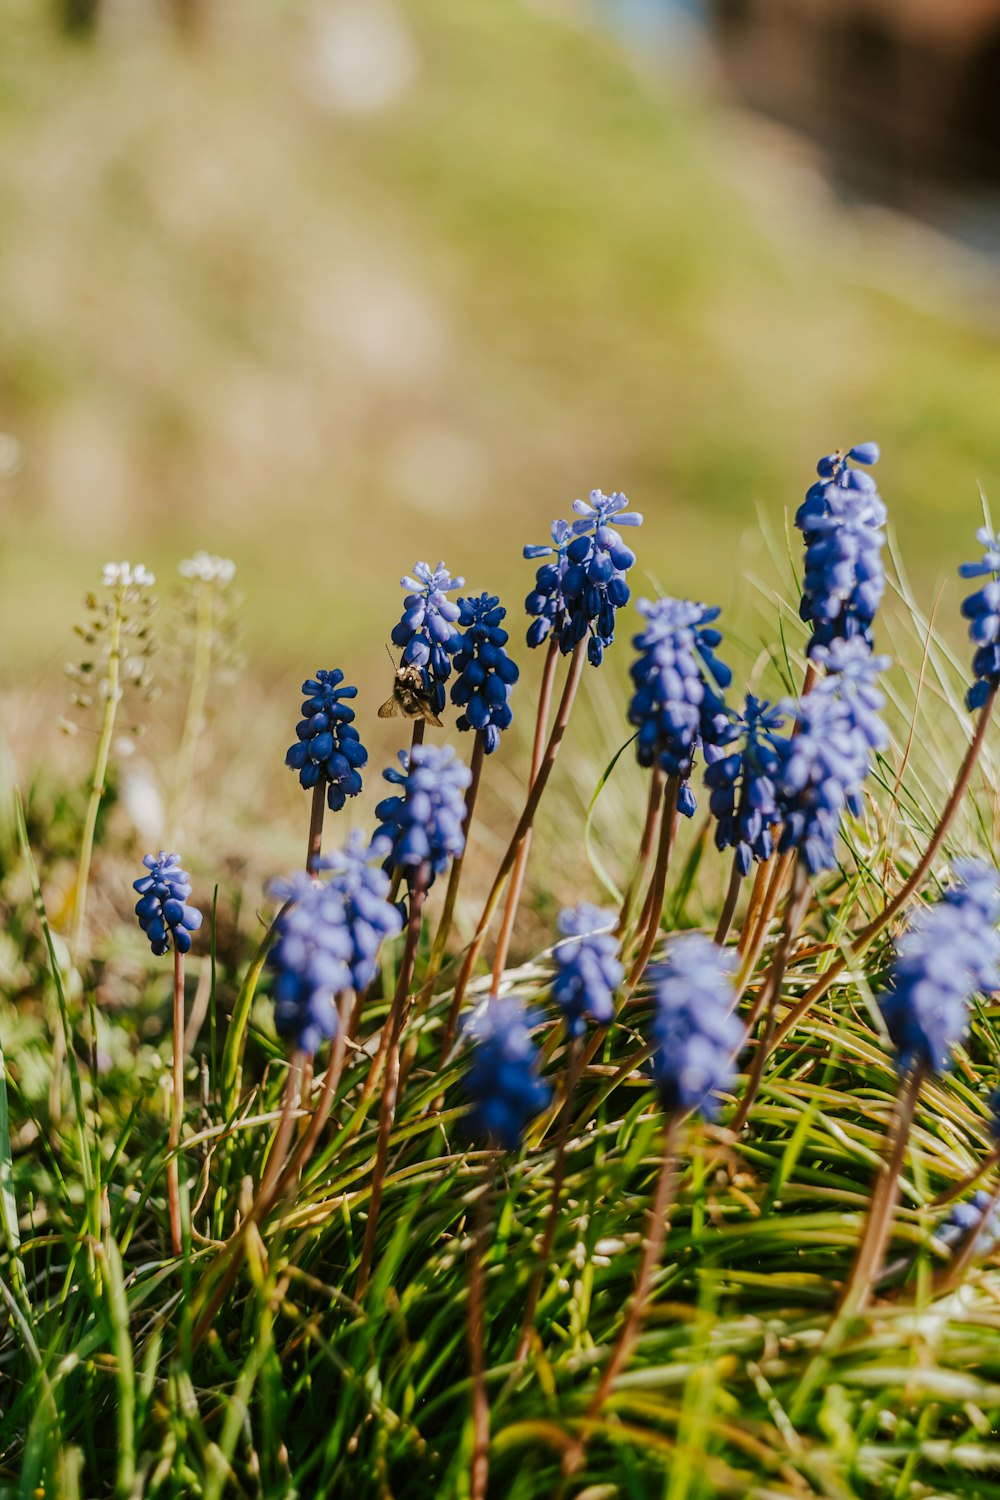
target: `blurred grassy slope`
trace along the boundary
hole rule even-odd
[[[391,108],[360,118],[320,104],[303,80],[317,53],[324,11],[245,0],[193,54],[142,26],[87,46],[61,44],[36,0],[4,0],[0,80],[0,425],[23,443],[24,466],[5,486],[0,605],[3,681],[32,677],[62,693],[58,670],[79,596],[108,555],[141,557],[164,573],[199,545],[236,557],[247,594],[253,664],[265,679],[331,657],[385,677],[382,643],[398,611],[398,577],[417,557],[444,558],[474,586],[504,589],[518,605],[530,575],[518,552],[589,487],[624,488],[647,517],[641,564],[665,589],[732,599],[758,558],[745,534],[760,505],[776,519],[798,501],[818,451],[875,435],[886,451],[879,477],[915,573],[928,584],[969,550],[978,482],[1000,475],[1000,355],[991,329],[977,330],[968,306],[918,311],[885,246],[831,202],[797,213],[797,177],[755,184],[735,126],[639,71],[606,39],[508,0],[410,0],[401,10],[415,77]]]

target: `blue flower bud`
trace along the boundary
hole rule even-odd
[[[326,781],[328,805],[332,811],[342,810],[347,798],[358,795],[362,789],[360,770],[367,762],[367,753],[353,724],[354,710],[342,701],[356,697],[357,687],[343,685],[344,673],[338,670],[317,670],[316,677],[301,684],[305,700],[302,706],[303,717],[296,727],[297,740],[286,753],[285,764],[298,772],[300,784],[308,790]]]
[[[869,474],[848,467],[851,460],[867,465],[877,462],[880,450],[873,442],[822,458],[817,467],[819,481],[813,484],[795,518],[795,524],[803,533],[806,549],[800,617],[813,627],[807,653],[812,657],[817,647],[858,636],[871,644],[871,627],[884,591],[884,573],[881,556],[885,540],[886,509]]]
[[[731,975],[736,963],[736,954],[721,948],[704,935],[692,931],[669,940],[665,961],[649,971],[653,986],[654,1007],[650,1039],[656,1045],[651,1065],[663,1109],[669,1113],[695,1111],[710,1119],[718,1113],[718,1092],[731,1090],[736,1058],[744,1039],[744,1028],[734,1012],[734,994]]]
[[[500,998],[494,996],[467,1022],[466,1033],[471,1044],[469,1067],[464,1080],[464,1090],[472,1104],[466,1122],[467,1133],[475,1141],[509,1150],[518,1149],[526,1125],[548,1105],[552,1089],[538,1074],[539,1058],[530,1033],[531,1018],[520,1000],[512,996]]]
[[[505,650],[509,635],[501,626],[507,612],[499,604],[498,598],[485,593],[478,597],[458,600],[461,643],[452,659],[458,676],[451,689],[452,702],[464,711],[457,720],[458,730],[484,731],[485,754],[492,754],[499,745],[501,732],[511,724],[513,715],[509,705],[510,690],[519,677],[518,668]]]

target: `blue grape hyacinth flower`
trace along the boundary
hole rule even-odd
[[[635,555],[618,534],[617,527],[642,525],[641,513],[627,511],[628,498],[617,492],[609,496],[595,489],[587,501],[574,501],[575,522],[553,521],[551,545],[529,545],[524,548],[525,558],[554,557],[537,571],[535,588],[526,598],[526,610],[533,618],[528,633],[528,644],[535,647],[555,631],[562,654],[567,654],[586,638],[590,664],[600,666],[605,649],[613,642],[617,611],[627,603],[631,593],[625,577],[635,562]]]
[[[451,658],[460,645],[460,637],[455,627],[459,617],[459,606],[447,597],[448,593],[465,585],[462,577],[452,577],[442,561],[433,571],[426,562],[418,562],[414,568],[414,576],[401,578],[401,586],[410,590],[404,601],[404,614],[391,633],[392,642],[402,649],[401,666],[417,665],[421,670],[425,689],[435,714],[440,715],[445,706],[445,684],[451,675]]]
[[[1000,989],[1000,877],[996,868],[980,860],[956,861],[956,880],[938,903],[917,913],[896,943],[889,989],[878,1002],[902,1072],[918,1064],[933,1073],[947,1067],[953,1047],[963,1040],[968,1028],[971,1001],[976,994]]]
[[[629,722],[637,728],[636,753],[640,764],[647,767],[657,764],[667,775],[680,777],[682,785],[677,808],[686,816],[692,816],[696,804],[687,784],[698,748],[703,746],[708,759],[733,733],[721,693],[731,683],[731,670],[714,654],[723,639],[713,623],[722,611],[704,604],[662,597],[654,601],[638,600],[637,607],[648,623],[632,640],[638,654],[629,671],[635,688],[628,712]]]
[[[878,462],[879,450],[875,443],[863,443],[845,452],[840,450],[821,459],[817,467],[818,479],[810,488],[794,519],[797,527],[803,534],[806,551],[800,618],[813,628],[807,654],[840,638],[863,637],[870,645],[872,625],[886,587],[881,553],[885,543],[886,508],[870,475],[854,463],[868,467]]]
[[[362,789],[361,769],[366,765],[368,757],[357,730],[353,726],[354,710],[342,700],[356,698],[357,687],[344,685],[344,672],[320,669],[301,685],[305,697],[302,707],[303,717],[296,727],[297,741],[287,751],[284,763],[298,773],[300,784],[309,790],[322,782],[327,783],[327,801],[331,811],[341,811],[348,797],[358,796]]]
[[[185,954],[191,949],[191,934],[200,928],[202,921],[201,911],[187,903],[192,889],[190,878],[181,866],[179,854],[160,851],[158,855],[148,854],[142,860],[148,874],[133,882],[133,887],[140,897],[134,909],[142,930],[149,939],[154,956],[163,956],[172,945],[178,953]]]
[[[460,598],[458,602],[461,642],[452,659],[458,677],[451,687],[451,700],[462,712],[456,721],[459,731],[483,731],[485,754],[490,755],[498,748],[502,731],[510,726],[513,716],[509,700],[512,687],[518,681],[519,669],[505,650],[509,636],[501,624],[507,614],[497,597],[484,593],[476,598]]]
[[[430,884],[435,876],[445,872],[451,860],[461,855],[464,849],[465,792],[471,781],[471,772],[448,746],[417,745],[409,752],[399,751],[400,771],[390,767],[383,772],[384,779],[400,788],[399,793],[383,799],[376,807],[376,815],[381,822],[375,837],[387,839],[386,869],[397,867],[404,870],[411,888],[421,867],[428,866]]]
[[[870,771],[870,723],[850,696],[842,697],[835,678],[825,679],[796,702],[785,705],[795,720],[795,733],[786,742],[780,742],[782,765],[776,782],[777,800],[783,826],[779,848],[783,851],[797,849],[811,876],[836,866],[836,846],[845,810],[860,816],[862,787]]]
[[[980,708],[1000,685],[1000,538],[987,527],[977,530],[977,539],[986,549],[980,562],[962,564],[959,569],[960,576],[967,579],[986,576],[988,581],[964,601],[961,614],[969,620],[969,635],[976,647],[973,663],[974,682],[967,694],[967,705],[972,711]]]
[[[734,848],[738,867],[742,875],[747,876],[754,861],[767,861],[773,853],[772,825],[781,819],[775,787],[783,762],[785,743],[780,734],[785,722],[785,710],[748,694],[743,714],[732,723],[732,733],[736,748],[728,747],[706,767],[704,780],[710,791],[709,809],[716,821],[715,840],[717,849]]]
[[[662,1107],[667,1113],[696,1112],[711,1120],[716,1117],[719,1107],[718,1092],[732,1089],[737,1055],[744,1040],[744,1027],[735,1013],[732,976],[736,963],[736,953],[721,948],[703,934],[691,932],[673,938],[667,945],[665,961],[650,971],[654,1005],[650,1039],[654,1046],[652,1069]]]
[[[588,1019],[605,1026],[614,1018],[614,995],[624,976],[624,969],[620,959],[620,942],[611,930],[616,918],[590,903],[562,910],[557,925],[564,938],[553,950],[556,972],[551,994],[561,1010],[569,1037],[579,1037],[585,1030]]]
[[[514,996],[492,997],[469,1021],[465,1030],[470,1043],[470,1062],[464,1081],[464,1090],[472,1105],[464,1123],[469,1137],[478,1143],[514,1151],[520,1145],[526,1125],[550,1103],[552,1089],[539,1074],[539,1056],[530,1033],[531,1017],[520,1000]]]
[[[869,750],[876,751],[884,749],[888,742],[888,734],[881,716],[886,700],[879,684],[880,675],[892,666],[889,656],[873,654],[866,642],[858,636],[850,640],[835,640],[828,646],[817,647],[812,658],[826,673],[813,690],[834,695],[849,705],[856,731]]]

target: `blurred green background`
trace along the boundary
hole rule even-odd
[[[318,665],[341,664],[366,692],[368,716],[389,688],[384,646],[400,608],[399,578],[418,558],[443,559],[473,587],[503,593],[516,640],[531,569],[519,553],[589,488],[623,489],[646,515],[635,587],[717,598],[754,656],[749,607],[758,577],[792,586],[781,533],[824,450],[874,437],[884,446],[878,475],[909,570],[927,602],[974,546],[979,492],[1000,484],[1000,282],[991,261],[885,210],[839,202],[808,145],[723,102],[712,70],[606,26],[582,0],[444,0],[202,1],[203,27],[181,36],[163,0],[106,0],[96,36],[70,39],[39,0],[0,0],[0,443],[2,681],[7,738],[31,743],[66,690],[61,671],[81,596],[109,557],[146,561],[165,584],[197,547],[235,558],[243,591],[253,713],[272,714],[266,754],[294,719],[294,684]],[[620,744],[622,703],[608,689],[594,712],[612,723],[603,743]],[[954,580],[941,615],[947,635],[961,639]]]

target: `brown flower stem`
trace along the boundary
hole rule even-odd
[[[743,955],[736,983],[736,1003],[740,1001],[754,972],[767,939],[768,930],[776,912],[788,872],[796,858],[796,851],[791,850],[768,861],[769,876],[767,889],[762,907],[759,912],[755,933]]]
[[[675,838],[677,823],[677,800],[681,782],[678,776],[670,775],[665,783],[664,802],[656,859],[644,912],[645,930],[639,953],[628,975],[626,986],[628,992],[634,990],[646,968],[659,932],[667,874]]]
[[[430,994],[434,982],[441,968],[455,910],[464,863],[465,851],[481,779],[485,750],[485,733],[481,730],[475,733],[470,763],[471,780],[466,791],[463,824],[463,852],[452,863],[442,911],[432,948],[421,994],[421,1001]]]
[[[487,1167],[486,1181],[475,1205],[475,1225],[469,1261],[468,1340],[472,1386],[473,1446],[470,1476],[470,1500],[486,1500],[489,1468],[490,1421],[485,1362],[485,1301],[484,1264],[488,1235],[492,1194],[492,1160]]]
[[[309,1161],[330,1114],[342,1076],[346,1050],[346,1028],[352,1006],[353,992],[349,990],[340,995],[338,1009],[338,1031],[333,1043],[324,1078],[320,1098],[309,1122],[308,1127],[284,1166],[273,1195],[276,1201],[287,1190],[293,1179],[301,1175]]]
[[[676,1190],[675,1146],[679,1120],[676,1114],[665,1119],[662,1155],[652,1205],[648,1217],[646,1238],[632,1296],[619,1337],[587,1409],[585,1421],[593,1421],[599,1415],[616,1380],[629,1358],[640,1335],[648,1303],[652,1280],[661,1258],[667,1227],[667,1219]],[[575,1472],[582,1460],[587,1438],[585,1431],[564,1456],[563,1469],[568,1474]]]
[[[532,825],[536,811],[558,756],[586,658],[586,638],[574,647],[554,723],[536,775],[532,780],[524,808],[496,875],[473,939],[468,948],[455,989],[442,1040],[442,1060],[447,1056],[453,1042],[463,999],[493,916],[508,877],[515,865],[521,844]]]
[[[429,865],[425,862],[417,870],[410,893],[409,918],[400,969],[389,1018],[386,1024],[387,1042],[385,1058],[385,1078],[379,1122],[379,1132],[370,1195],[368,1217],[355,1297],[360,1302],[370,1279],[391,1132],[395,1117],[399,1081],[400,1041],[408,1010],[408,1001],[419,941],[423,908],[431,874]]]
[[[727,893],[714,938],[717,945],[723,946],[727,940],[735,914],[743,881],[743,875],[738,862],[738,855],[734,853],[733,861]]]
[[[616,935],[624,934],[630,923],[637,892],[645,878],[655,841],[660,818],[664,805],[663,791],[665,780],[665,773],[659,765],[655,765],[652,771],[645,819],[636,864],[624,896],[616,929]]]
[[[757,1095],[771,1049],[776,1007],[791,948],[805,915],[811,893],[807,870],[800,859],[796,864],[792,887],[786,902],[782,932],[773,958],[747,1026],[748,1038],[760,1012],[765,1016],[763,1032],[758,1041],[746,1088],[730,1128],[736,1136],[742,1131]]]
[[[747,911],[737,946],[737,953],[742,959],[759,922],[761,908],[766,898],[770,881],[771,869],[769,861],[762,861],[757,864]]]
[[[925,1064],[919,1064],[910,1071],[897,1097],[889,1153],[873,1191],[867,1219],[862,1234],[853,1268],[843,1291],[838,1310],[838,1320],[849,1320],[863,1311],[871,1292],[873,1282],[881,1266],[891,1231],[893,1216],[898,1194],[898,1180],[921,1086],[927,1072]]]
[[[551,1195],[545,1230],[535,1269],[525,1303],[520,1336],[515,1356],[515,1364],[521,1364],[526,1356],[534,1328],[534,1321],[538,1300],[553,1248],[565,1176],[567,1147],[572,1124],[572,1101],[582,1064],[581,1038],[575,1036],[570,1043],[570,1054],[566,1065],[565,1086],[560,1106],[561,1119],[553,1163]]]
[[[175,1256],[179,1256],[183,1249],[178,1157],[184,1114],[184,1037],[185,1025],[184,1002],[185,993],[184,974],[184,955],[175,945],[174,950],[173,1012],[173,1056],[171,1112],[168,1142],[167,1186],[172,1248]]]
[[[951,825],[969,785],[986,737],[998,690],[992,689],[980,712],[980,718],[959,770],[954,787],[928,845],[910,876],[878,915],[850,940],[847,952],[837,958],[797,1004],[783,1018],[775,1037],[776,1045],[789,1034],[816,1001],[823,997],[852,961],[860,957],[871,942],[880,935],[923,883]]]
[[[306,864],[306,873],[313,875],[317,873],[321,858],[324,821],[326,802],[327,783],[322,777],[312,789],[311,811]]]

